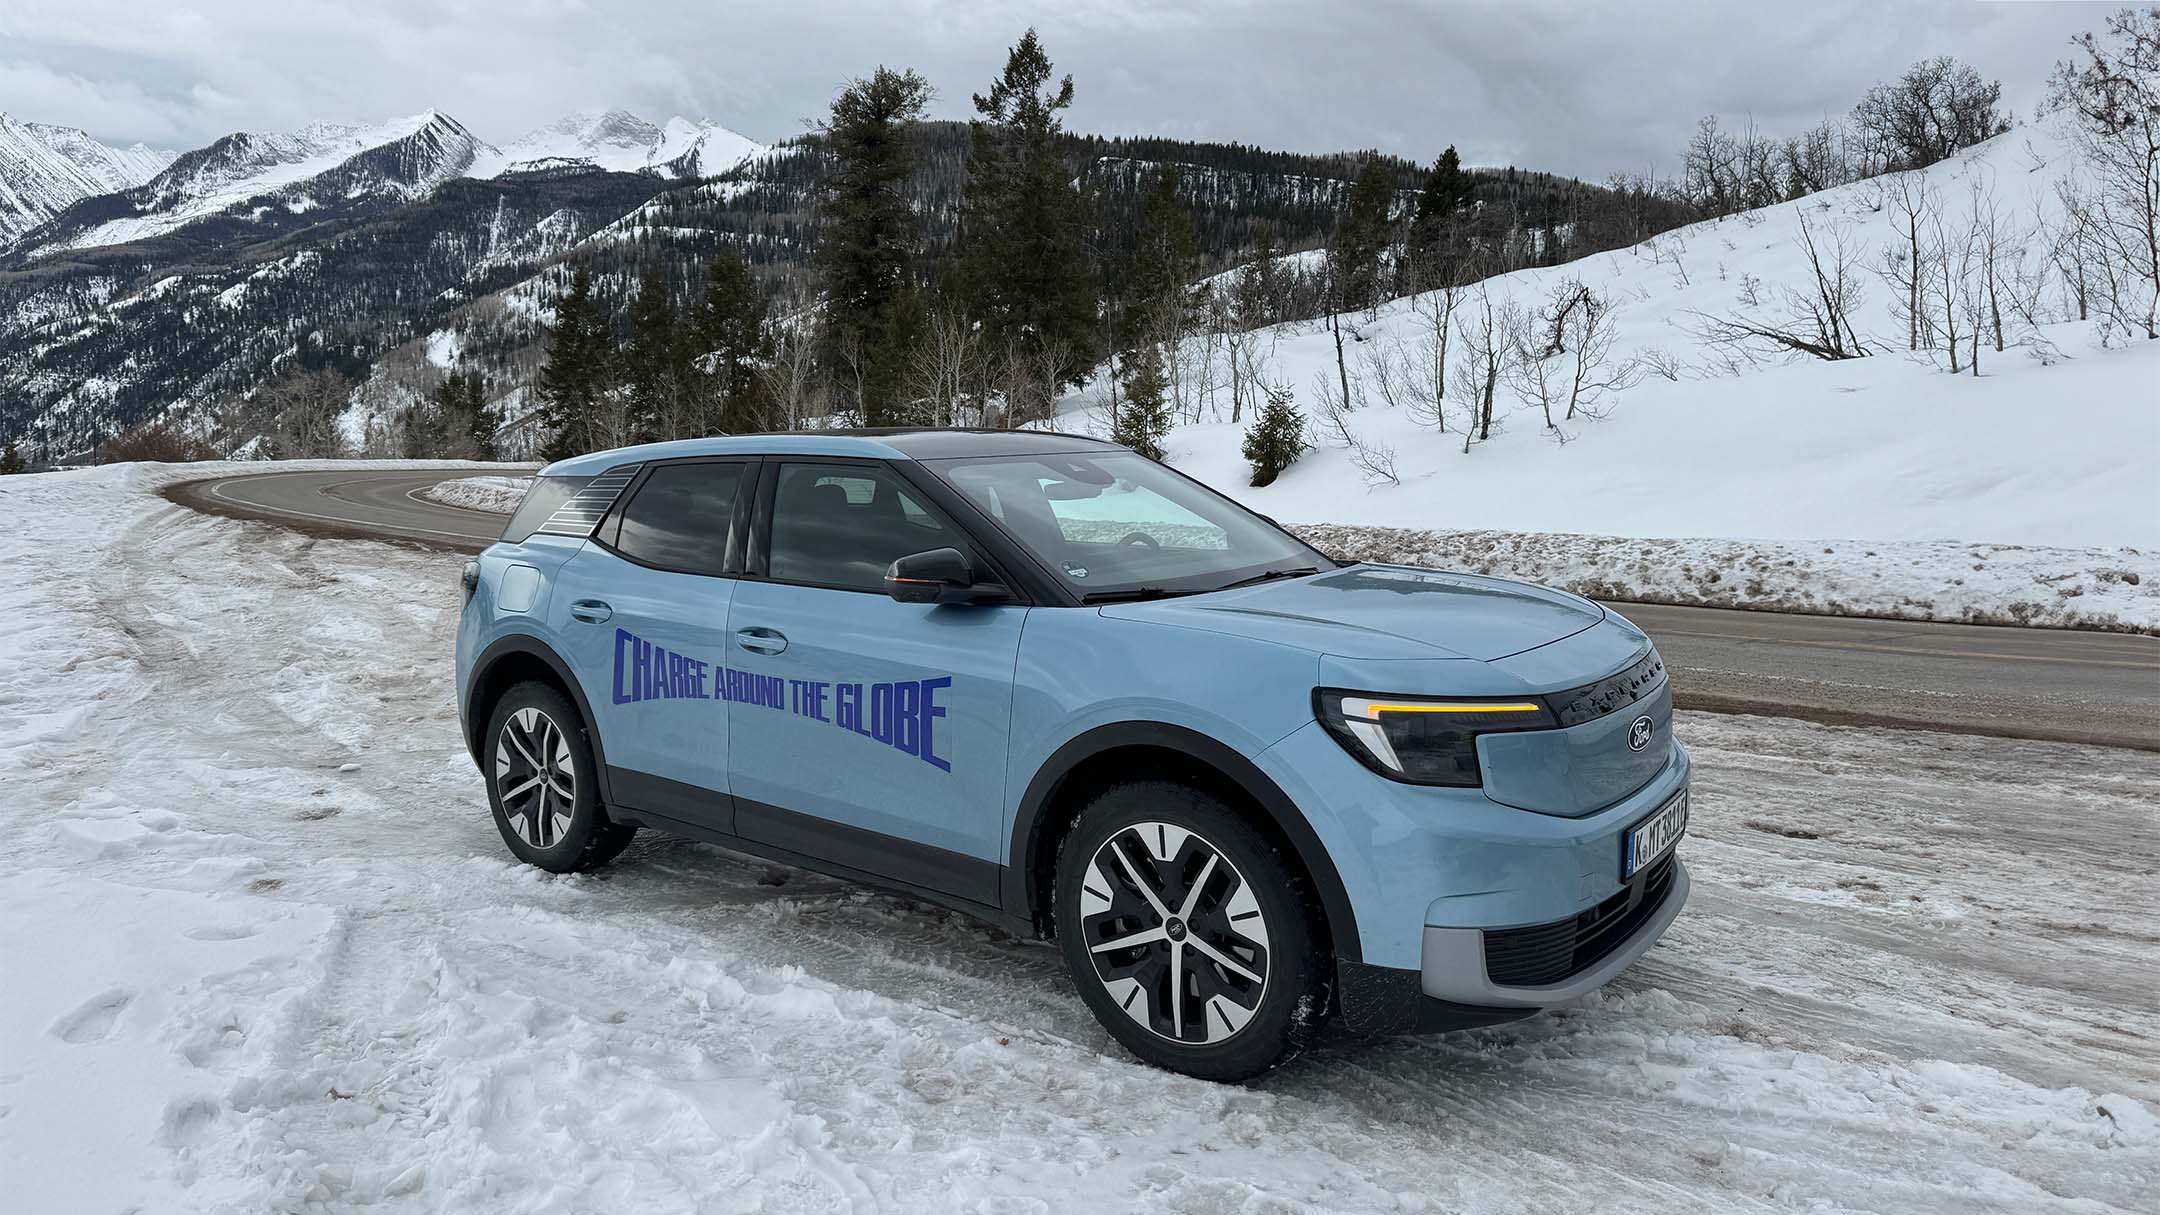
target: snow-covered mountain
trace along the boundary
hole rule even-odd
[[[81,198],[129,188],[146,181],[165,168],[176,157],[173,152],[150,148],[140,143],[124,148],[104,144],[78,129],[19,120],[0,111],[0,244],[56,215]]]
[[[266,208],[280,208],[295,216],[334,203],[346,208],[365,200],[396,203],[421,197],[445,181],[462,176],[480,155],[494,152],[455,119],[432,111],[372,127],[317,123],[295,132],[237,133],[177,157],[157,175],[139,186],[84,199],[42,227],[25,234],[16,250],[37,258],[62,250],[114,245],[163,235],[189,223],[246,205],[258,217]]]
[[[471,175],[485,177],[506,173],[576,169],[652,173],[672,180],[716,175],[763,149],[762,145],[719,124],[676,116],[661,127],[621,109],[605,112],[571,114],[503,146],[495,158],[474,164]]]

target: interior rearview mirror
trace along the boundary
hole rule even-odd
[[[899,602],[922,604],[959,604],[1004,602],[1012,598],[1009,589],[995,581],[979,581],[967,556],[955,548],[945,547],[903,556],[892,563],[885,576],[885,586],[890,597]]]

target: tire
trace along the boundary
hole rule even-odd
[[[1234,808],[1202,790],[1171,781],[1145,780],[1113,785],[1084,808],[1058,850],[1053,910],[1057,941],[1083,999],[1112,1036],[1145,1062],[1200,1078],[1231,1083],[1260,1074],[1295,1057],[1314,1037],[1328,1009],[1332,967],[1321,943],[1318,911],[1289,857]],[[1183,988],[1183,999],[1170,1000],[1173,977]]]
[[[493,707],[484,739],[483,766],[494,821],[510,851],[523,861],[554,873],[580,872],[605,864],[625,848],[638,829],[610,821],[599,801],[596,763],[583,717],[560,691],[545,683],[525,682],[511,687]]]

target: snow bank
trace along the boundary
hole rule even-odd
[[[513,513],[531,482],[531,476],[480,476],[443,481],[422,491],[419,496],[442,504],[480,511],[504,514]]]
[[[2142,550],[1912,541],[1879,542],[1629,538],[1593,535],[1437,530],[1339,524],[1292,524],[1291,529],[1322,550],[1347,559],[1468,570],[1563,588],[1600,599],[1950,622],[2160,633],[2160,555]],[[521,499],[530,478],[487,476],[445,481],[422,496],[470,509],[510,513]]]
[[[2148,826],[2160,756],[1683,713],[1699,776],[1687,857],[1697,893],[1665,941],[1607,991],[1530,1021],[1475,1032],[1373,1043],[1336,1038],[1251,1087],[1213,1086],[1136,1066],[1093,1024],[1049,951],[936,909],[696,844],[644,836],[606,874],[557,878],[507,861],[455,718],[450,662],[459,558],[394,544],[333,540],[193,513],[150,492],[202,468],[123,466],[0,480],[0,706],[0,829],[12,845],[0,902],[0,1173],[22,1210],[951,1211],[1370,1211],[1791,1208],[2002,1212],[2142,1210],[2160,1157],[2160,1010],[2149,997],[2160,950],[2145,921],[2160,892],[2147,857],[2120,844]]]
[[[1706,539],[1632,539],[1604,536],[1478,531],[1446,531],[1322,524],[1292,528],[1321,550],[1351,559],[1476,571],[1557,587],[1602,599],[1918,620],[2160,633],[2160,554],[2131,549],[2090,549],[1916,541],[1799,543]]]

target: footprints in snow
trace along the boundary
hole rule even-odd
[[[48,1032],[63,1041],[72,1044],[88,1044],[102,1041],[110,1035],[120,1015],[133,1000],[133,992],[114,987],[91,998],[54,1022]]]

